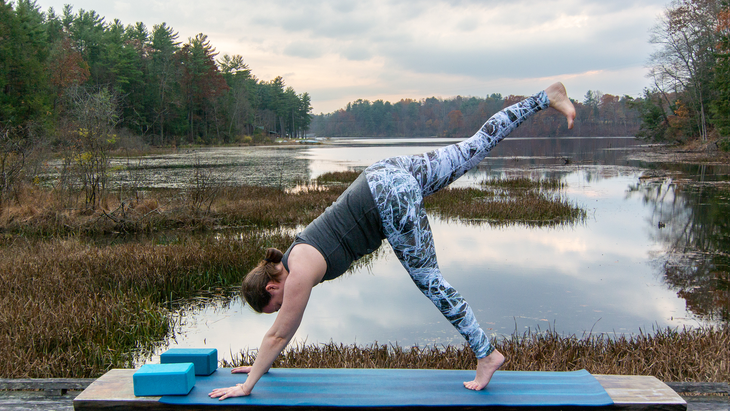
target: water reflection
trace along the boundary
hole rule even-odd
[[[185,188],[194,182],[196,169],[206,171],[206,177],[217,184],[236,185],[254,185],[274,187],[289,187],[310,178],[309,162],[303,154],[307,147],[291,146],[283,147],[241,147],[207,148],[192,150],[185,150],[178,153],[146,157],[134,160],[116,159],[111,163],[114,174],[110,180],[117,186],[143,188]]]
[[[560,178],[567,182],[567,197],[587,210],[588,220],[578,226],[547,228],[477,226],[431,217],[440,266],[446,278],[468,299],[485,331],[498,336],[531,329],[551,327],[566,333],[634,333],[654,327],[689,326],[728,320],[728,195],[704,186],[695,190],[664,180],[644,179],[645,167],[625,161],[625,154],[638,144],[634,139],[606,139],[509,139],[499,145],[489,158],[455,184],[469,187],[490,176],[519,175]],[[426,298],[421,295],[386,244],[381,254],[343,278],[316,286],[295,340],[312,343],[332,341],[353,344],[396,342],[402,345],[461,344],[463,340]],[[237,173],[233,179],[267,185],[292,185],[299,177],[313,178],[325,172],[362,168],[386,156],[421,153],[452,141],[426,139],[404,144],[391,140],[362,140],[310,147],[211,150],[211,156]],[[172,346],[190,347],[215,346],[226,359],[242,348],[256,348],[276,316],[258,315],[235,299],[224,304],[209,304],[185,313]],[[277,175],[276,160],[292,169],[278,172],[278,178],[263,179],[258,174]],[[243,164],[258,164],[244,170],[233,170]],[[254,160],[257,155],[270,161]]]
[[[219,183],[237,185],[245,184],[278,187],[291,187],[327,172],[362,169],[377,161],[390,156],[419,154],[456,142],[460,139],[333,139],[327,144],[313,146],[293,145],[249,147],[224,147],[184,150],[174,153],[134,159],[114,159],[112,165],[115,175],[109,180],[126,187],[151,188],[178,188],[187,186],[194,177],[195,167],[201,167],[209,171],[211,177]],[[480,167],[484,169],[560,165],[573,164],[615,163],[625,150],[638,144],[634,138],[611,137],[607,138],[517,138],[505,140],[493,150],[489,157]]]
[[[730,249],[730,204],[727,191],[721,191],[712,186],[694,185],[683,186],[670,179],[646,179],[630,187],[629,195],[639,197],[652,212],[647,220],[648,230],[656,242],[662,245],[662,252],[656,256],[654,262],[669,287],[685,300],[689,311],[706,320],[730,322],[730,294],[729,283],[730,259],[728,253]],[[707,175],[700,173],[701,178]]]

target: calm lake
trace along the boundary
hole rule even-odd
[[[551,228],[532,228],[521,225],[496,226],[431,218],[441,270],[446,278],[469,302],[486,333],[499,336],[551,328],[566,334],[606,333],[611,334],[649,332],[658,327],[691,327],[728,321],[730,308],[728,293],[729,193],[704,182],[730,180],[729,167],[675,166],[667,172],[655,173],[668,167],[642,161],[635,155],[640,142],[632,138],[509,138],[502,142],[480,166],[457,181],[456,186],[468,186],[493,176],[557,176],[567,183],[566,197],[586,210],[589,218],[583,223]],[[331,342],[347,344],[396,343],[402,346],[462,344],[464,340],[416,288],[385,242],[369,266],[315,287],[295,341],[311,344]],[[384,157],[424,152],[458,140],[444,139],[333,139],[314,145],[202,149],[135,160],[130,171],[124,171],[125,184],[141,187],[179,187],[191,178],[191,163],[204,168],[218,181],[288,187],[330,171],[360,169]],[[276,315],[258,315],[236,298],[192,306],[177,314],[179,326],[166,347],[217,347],[220,358],[229,358],[243,348],[255,349]],[[236,235],[227,231],[211,236]]]

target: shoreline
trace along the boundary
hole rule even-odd
[[[655,143],[648,143],[645,147],[638,150],[640,154],[631,158],[649,162],[662,163],[687,164],[728,165],[730,165],[730,152],[722,151],[719,146],[721,139],[714,139],[703,142],[699,141],[693,141],[680,145],[659,144]]]

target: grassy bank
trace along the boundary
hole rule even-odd
[[[649,375],[665,381],[730,382],[730,327],[722,328],[686,329],[664,329],[649,333],[630,336],[609,337],[605,335],[594,335],[579,337],[572,335],[565,336],[552,331],[527,333],[497,340],[496,348],[508,358],[501,369],[519,371],[569,371],[585,369],[594,374]],[[305,368],[410,368],[433,369],[474,369],[477,361],[468,346],[456,347],[405,347],[375,344],[364,346],[331,343],[317,345],[292,345],[275,363],[274,367]],[[256,350],[242,351],[231,363],[224,362],[224,366],[251,365],[256,358]]]
[[[292,227],[310,222],[338,197],[345,188],[341,185],[331,185],[322,189],[302,190],[291,193],[276,188],[249,186],[234,187],[216,186],[212,193],[197,193],[190,189],[167,190],[150,190],[138,193],[132,198],[124,199],[111,195],[105,197],[97,209],[85,207],[81,201],[56,192],[33,188],[26,189],[20,196],[20,201],[7,203],[0,209],[0,232],[33,237],[55,237],[72,235],[101,236],[120,233],[124,234],[147,233],[169,230],[203,230],[231,226],[247,226],[258,228]]]

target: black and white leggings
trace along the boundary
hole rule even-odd
[[[492,148],[531,115],[549,106],[549,101],[544,91],[502,110],[490,118],[474,136],[459,143],[441,148],[421,155],[394,157],[377,162],[365,170],[369,186],[379,210],[384,233],[396,255],[422,293],[426,295],[467,341],[478,359],[490,354],[494,349],[486,335],[479,325],[472,310],[464,299],[442,276],[438,266],[433,238],[423,203],[423,198],[447,186],[482,161]]]

